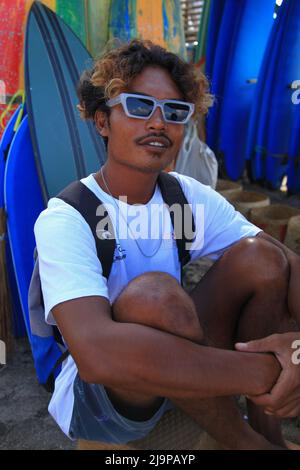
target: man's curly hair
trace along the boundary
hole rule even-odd
[[[135,39],[127,44],[104,53],[104,55],[95,61],[93,68],[85,71],[82,75],[77,89],[78,93],[79,103],[78,108],[83,119],[94,119],[97,110],[103,111],[109,115],[110,108],[104,103],[109,99],[114,97],[120,93],[126,91],[131,80],[143,71],[146,66],[158,66],[167,70],[183,96],[184,100],[195,104],[195,115],[206,114],[212,103],[212,95],[209,94],[209,88],[207,78],[201,73],[196,71],[194,64],[190,64],[184,61],[177,55],[148,40],[143,40]]]

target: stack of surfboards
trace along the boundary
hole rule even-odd
[[[5,265],[6,267],[10,294],[6,300],[8,302],[7,311],[12,314],[11,324],[13,329],[13,333],[15,337],[20,337],[25,335],[25,326],[22,313],[22,309],[20,303],[16,281],[10,245],[7,233],[2,234],[5,245],[6,259]],[[10,147],[15,134],[18,117],[21,111],[21,106],[15,112],[10,119],[1,138],[0,145],[0,209],[3,213],[5,212],[4,201],[4,187],[6,163]],[[26,116],[26,110],[23,111],[23,116]],[[14,182],[14,186],[16,186],[16,182]]]
[[[246,143],[250,113],[255,91],[255,84],[264,53],[273,22],[274,0],[246,0],[239,2],[232,0],[212,0],[207,47],[207,65],[206,70],[212,81],[212,91],[216,98],[216,103],[209,113],[207,127],[207,135],[208,143],[218,155],[222,156],[226,173],[229,178],[236,180],[242,175],[245,165]]]
[[[225,174],[232,180],[236,180],[242,176],[246,165],[250,171],[249,176],[273,189],[280,188],[284,175],[288,175],[288,188],[291,193],[300,192],[300,143],[299,139],[300,123],[300,105],[293,103],[292,97],[295,92],[292,86],[300,77],[300,1],[284,1],[275,15],[275,0],[246,0],[239,2],[232,0],[211,0],[206,52],[206,72],[212,82],[212,91],[216,98],[216,104],[209,114],[207,124],[207,137],[208,143],[218,155]]]
[[[22,315],[16,318],[17,329],[22,334],[23,317],[28,327],[28,313],[27,294],[33,266],[33,255],[35,243],[33,229],[34,224],[39,214],[45,207],[49,198],[56,195],[59,191],[71,182],[99,169],[100,165],[104,163],[106,156],[105,148],[101,138],[92,124],[81,121],[76,106],[77,102],[76,87],[82,71],[91,65],[91,57],[78,38],[66,24],[51,10],[41,3],[35,2],[30,9],[27,25],[25,47],[25,78],[27,114],[23,119],[16,132],[13,132],[13,119],[6,133],[5,149],[10,138],[10,144],[7,160],[1,157],[1,173],[5,178],[1,182],[5,207],[7,214],[7,227],[14,273],[21,306]]]
[[[247,149],[247,156],[252,159],[252,173],[255,180],[265,181],[270,188],[279,189],[284,175],[288,174],[288,185],[290,192],[300,191],[299,170],[300,143],[299,138],[299,105],[293,104],[293,90],[292,85],[300,76],[300,1],[284,1],[274,22],[260,71],[252,111],[249,130]]]
[[[24,64],[23,55],[25,31],[28,14],[34,0],[19,0],[15,1],[7,0],[1,0],[0,5],[0,43],[1,47],[0,64],[0,115],[7,110],[7,105],[15,94],[19,91],[24,90]],[[101,52],[108,38],[108,21],[104,19],[108,16],[110,0],[93,1],[77,0],[43,0],[42,3],[50,8],[58,14],[72,29],[81,40],[89,49],[93,55]],[[21,99],[17,96],[10,110],[5,116],[0,124],[0,136],[12,113],[17,107],[16,103]]]
[[[152,2],[144,0],[42,0],[42,3],[56,13],[73,31],[85,46],[93,57],[99,56],[103,51],[108,40],[114,37],[124,41],[134,37],[149,38],[167,47],[171,50],[185,57],[185,47],[184,30],[181,15],[180,0],[156,0]],[[7,113],[7,106],[13,96],[19,91],[24,90],[24,63],[23,59],[24,35],[29,11],[35,0],[0,0],[0,44],[1,48],[0,63],[0,116],[5,111],[5,116],[0,123],[0,136],[12,113],[17,107],[17,102],[21,100],[17,96],[11,109]]]
[[[39,214],[45,207],[49,198],[54,196],[69,183],[97,170],[106,158],[106,151],[102,140],[92,124],[81,121],[76,106],[77,102],[76,87],[81,73],[92,65],[92,59],[84,44],[96,55],[101,52],[108,38],[116,36],[121,40],[130,39],[136,35],[143,38],[147,37],[168,47],[184,54],[184,42],[179,0],[160,0],[156,2],[103,0],[99,2],[78,0],[45,0],[41,3],[30,0],[20,0],[15,5],[16,28],[19,32],[13,79],[15,88],[22,88],[23,80],[21,51],[24,41],[22,33],[25,19],[27,17],[24,61],[26,101],[27,111],[15,133],[14,126],[18,114],[12,117],[1,146],[6,149],[6,158],[0,151],[0,182],[1,206],[5,205],[9,243],[8,257],[11,274],[10,287],[16,303],[14,310],[14,336],[22,336],[28,323],[28,313],[27,294],[33,266],[33,253],[35,244],[33,226]],[[12,27],[9,23],[12,13],[12,3],[7,1],[7,27],[7,32]],[[131,19],[134,29],[128,29],[125,17],[131,11]],[[0,32],[5,29],[0,22]],[[120,15],[120,4],[124,16]]]

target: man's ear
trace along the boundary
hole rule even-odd
[[[108,132],[109,128],[108,123],[108,118],[107,114],[102,111],[98,110],[97,110],[95,114],[95,124],[98,131],[102,137],[108,137]]]

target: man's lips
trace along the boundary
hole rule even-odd
[[[148,146],[152,147],[156,149],[163,148],[167,148],[171,146],[172,144],[171,140],[166,136],[148,135],[150,136],[143,137],[136,140],[136,143],[139,145]]]

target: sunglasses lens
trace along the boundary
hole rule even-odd
[[[188,116],[190,110],[189,106],[184,104],[178,103],[165,103],[164,106],[164,112],[166,120],[172,122],[183,122]]]
[[[133,116],[143,117],[147,118],[151,113],[153,109],[154,104],[153,101],[145,98],[127,97],[126,100],[126,104],[128,112]]]

